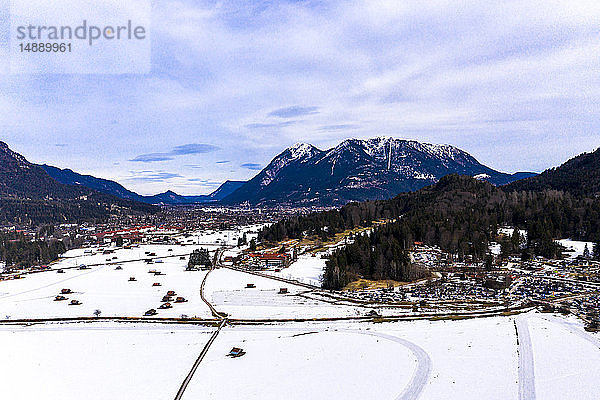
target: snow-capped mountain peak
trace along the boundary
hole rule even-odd
[[[383,136],[366,139],[346,139],[336,146],[324,151],[306,143],[297,143],[284,151],[272,160],[270,164],[254,178],[225,200],[233,203],[246,201],[257,204],[274,203],[284,203],[314,205],[340,205],[352,200],[381,199],[391,197],[401,192],[416,190],[424,186],[435,183],[443,176],[454,173],[462,175],[476,176],[497,184],[502,184],[511,181],[511,176],[493,170],[481,164],[467,153],[453,146],[432,144]]]
[[[316,153],[321,151],[311,144],[299,142],[288,148],[291,155],[291,159],[294,160],[303,158],[308,157],[312,157]]]

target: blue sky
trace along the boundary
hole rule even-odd
[[[45,163],[117,181],[141,194],[152,194],[170,189],[182,194],[208,194],[226,179],[248,179],[286,147],[302,140],[326,149],[349,137],[387,136],[456,145],[492,168],[508,172],[524,170],[541,171],[582,152],[596,149],[600,144],[600,1],[376,1],[155,1],[152,15],[152,73],[143,75],[0,75],[0,138],[33,162]]]

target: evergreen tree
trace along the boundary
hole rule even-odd
[[[590,251],[586,242],[583,252],[583,254],[582,255],[584,259],[589,260],[591,257]]]
[[[188,267],[194,267],[198,265],[207,266],[212,266],[208,249],[201,248],[193,251],[189,259],[188,263]]]

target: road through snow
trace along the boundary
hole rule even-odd
[[[535,391],[535,385],[534,362],[530,334],[527,322],[528,316],[523,314],[515,319],[515,325],[517,330],[518,342],[518,365],[519,387],[519,400],[535,400],[536,396]]]

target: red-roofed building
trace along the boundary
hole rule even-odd
[[[251,259],[256,261],[260,265],[267,268],[270,267],[276,267],[283,268],[288,267],[291,259],[290,255],[286,253],[267,253],[263,254],[259,253],[252,253],[249,255]]]

